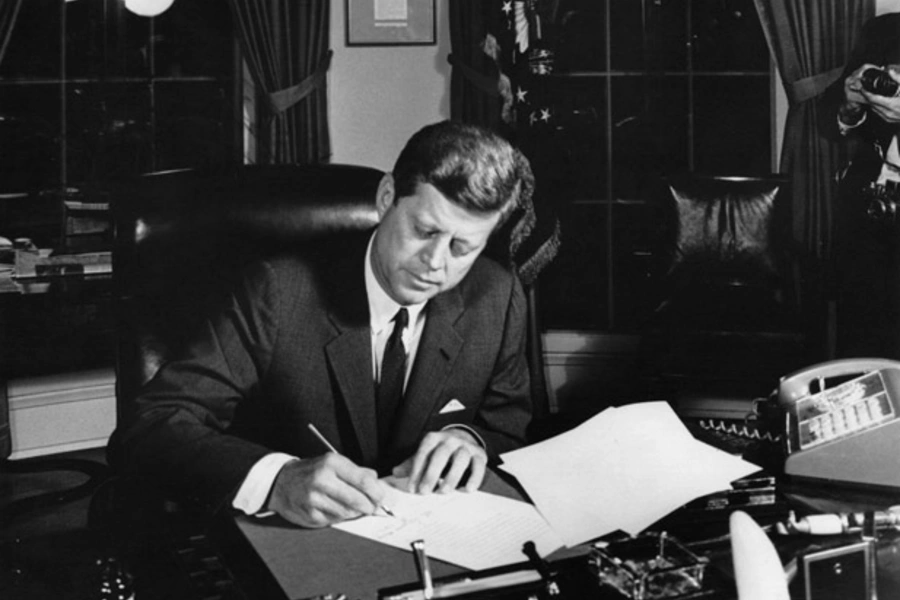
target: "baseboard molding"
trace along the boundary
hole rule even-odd
[[[115,400],[115,374],[112,368],[7,381],[12,447],[11,459],[20,459],[105,446],[115,426],[116,405]]]

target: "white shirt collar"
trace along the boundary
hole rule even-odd
[[[373,334],[377,334],[388,326],[401,306],[386,293],[375,277],[371,262],[371,253],[375,234],[370,238],[365,257],[365,283],[370,316],[370,326]],[[414,325],[427,302],[406,306],[409,314],[409,323]]]

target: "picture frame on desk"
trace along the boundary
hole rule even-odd
[[[391,46],[414,45],[433,45],[437,44],[436,33],[436,19],[435,0],[345,0],[346,20],[346,46]]]

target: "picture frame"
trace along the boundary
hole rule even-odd
[[[436,0],[345,0],[346,20],[346,46],[436,45]]]

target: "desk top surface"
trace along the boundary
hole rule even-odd
[[[276,518],[262,520],[239,516],[236,521],[239,530],[263,561],[287,597],[298,600],[329,594],[344,594],[350,599],[375,600],[379,589],[418,581],[418,576],[412,553],[376,542],[333,528],[311,530],[303,529]],[[489,473],[482,488],[484,491],[513,498],[522,498],[518,491],[495,474]],[[463,568],[441,561],[431,560],[433,577],[438,578],[463,572]]]

